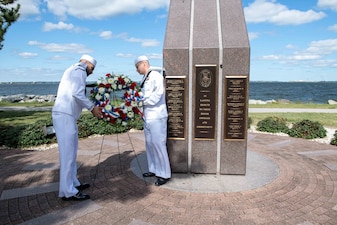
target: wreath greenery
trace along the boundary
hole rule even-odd
[[[90,94],[90,99],[94,101],[95,105],[100,107],[103,115],[103,120],[104,120],[112,124],[118,124],[127,125],[127,121],[134,119],[135,115],[140,114],[143,118],[143,110],[142,103],[143,95],[136,83],[124,75],[113,75],[109,73],[103,78],[99,78],[95,86],[91,89]],[[124,94],[120,97],[116,97],[116,92],[123,92],[124,90]]]

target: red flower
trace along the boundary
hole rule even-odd
[[[137,85],[136,82],[132,82],[131,86],[130,84],[130,89],[134,90]]]
[[[125,85],[125,82],[123,78],[122,77],[118,77],[118,80],[120,84]]]
[[[107,72],[106,77],[111,77],[111,75],[112,74],[108,73]]]
[[[122,120],[126,120],[127,116],[127,115],[122,112],[120,112],[120,113]]]
[[[140,113],[139,109],[136,107],[134,107],[132,108],[134,113],[136,114]]]
[[[109,84],[108,82],[106,85],[106,88],[110,88],[111,86],[110,82]]]

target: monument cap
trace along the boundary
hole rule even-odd
[[[94,65],[96,67],[97,62],[92,56],[85,54],[79,59],[82,60],[83,59],[88,61]]]
[[[140,56],[138,56],[135,60],[134,64],[135,63],[136,66],[139,62],[145,61],[148,61],[148,57],[144,55]]]

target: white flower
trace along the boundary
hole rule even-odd
[[[110,84],[114,83],[114,79],[112,78],[108,78],[107,82]]]
[[[138,106],[141,107],[143,106],[143,102],[141,100],[139,103],[138,101]]]
[[[114,82],[112,85],[111,83],[111,88],[114,90],[116,90],[117,86]]]
[[[105,88],[104,87],[100,87],[98,90],[99,93],[101,94],[105,93]]]
[[[104,110],[111,111],[112,107],[109,103],[108,106],[107,104],[104,108],[106,109]]]
[[[126,113],[124,114],[128,113],[128,107],[124,108],[123,111],[122,109],[123,113]]]
[[[136,101],[132,101],[131,104],[132,107],[137,107],[137,102]]]
[[[123,87],[120,83],[118,86],[119,91],[120,90],[122,90],[122,86]]]
[[[98,85],[102,84],[102,79],[98,79],[97,82]]]
[[[128,125],[127,124],[127,122],[123,121],[122,124],[124,126]]]
[[[96,94],[95,99],[99,101],[100,99],[101,101],[101,95],[100,94]]]
[[[134,113],[135,112],[131,111],[127,113],[127,115],[129,118],[133,118],[134,117]]]
[[[104,95],[106,99],[109,99],[110,96],[109,93],[105,93]]]

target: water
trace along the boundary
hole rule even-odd
[[[250,82],[249,87],[249,99],[261,100],[265,101],[270,100],[286,99],[295,102],[311,103],[326,104],[329,99],[337,100],[337,82]],[[47,95],[49,94],[56,95],[58,86],[58,82],[47,82],[25,83],[0,83],[0,96],[7,95],[23,94],[30,95]],[[87,88],[87,93],[90,93],[91,88]]]
[[[325,104],[328,100],[332,99],[337,101],[337,82],[250,82],[250,89],[249,98],[257,100],[271,100],[286,99],[295,102],[310,103],[314,103]]]

